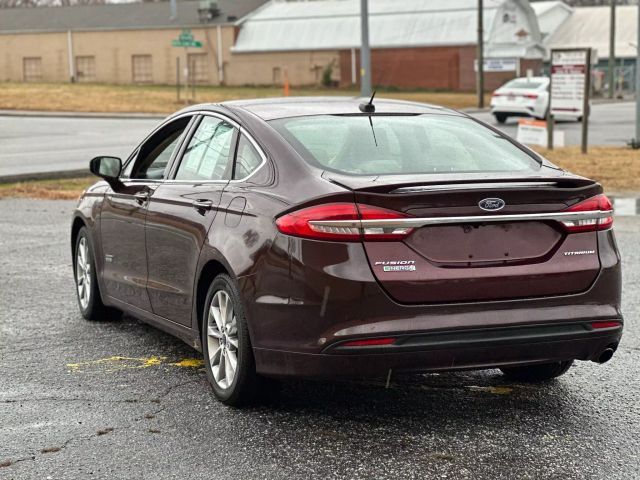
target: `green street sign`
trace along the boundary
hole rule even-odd
[[[174,40],[172,41],[172,45],[173,47],[198,48],[202,48],[202,42],[193,40],[189,41]]]
[[[178,39],[172,41],[172,46],[176,47],[195,48],[202,48],[202,42],[194,40],[194,37],[189,29],[184,29],[179,36]]]

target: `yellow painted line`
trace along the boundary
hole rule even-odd
[[[204,362],[202,359],[186,358],[187,359],[183,359],[178,362],[174,363],[170,363],[169,365],[186,368],[198,368],[204,366]]]
[[[114,356],[75,363],[69,363],[65,365],[73,372],[83,371],[88,368],[97,367],[106,367],[106,371],[110,372],[128,369],[141,369],[163,365],[168,365],[185,368],[198,368],[204,365],[203,359],[186,358],[177,362],[169,363],[165,362],[168,357],[162,356],[138,357]]]

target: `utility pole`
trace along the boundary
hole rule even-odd
[[[478,18],[477,31],[478,35],[477,42],[477,79],[478,108],[484,108],[484,57],[483,44],[484,40],[483,17],[483,0],[478,0]]]
[[[616,20],[616,0],[610,0],[611,4],[610,15],[610,46],[609,50],[608,73],[609,88],[608,93],[609,98],[613,98],[615,91],[615,42]]]
[[[360,92],[361,97],[370,97],[372,92],[371,79],[371,60],[369,40],[368,7],[368,0],[361,0],[361,42],[360,63],[361,67],[360,72],[361,87]]]
[[[635,140],[634,148],[640,148],[640,1],[638,2],[637,29],[637,38],[636,47],[637,51],[635,73],[636,86],[635,90],[636,100],[636,117]]]

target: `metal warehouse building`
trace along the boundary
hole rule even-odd
[[[282,85],[287,77],[292,86],[315,85],[327,82],[344,86],[359,83],[360,0],[285,1],[281,0],[178,0],[177,11],[172,18],[169,2],[1,9],[0,18],[0,81],[132,83],[173,84],[176,80],[176,57],[180,58],[181,70],[188,64],[191,68],[191,79],[200,84],[255,85]],[[474,90],[477,31],[477,0],[369,0],[373,84],[381,86],[457,90]],[[528,70],[539,73],[551,47],[594,46],[603,65],[608,55],[609,7],[572,8],[560,1],[530,2],[526,0],[485,0],[484,25],[486,88],[491,89]],[[634,66],[637,8],[621,5],[618,9],[616,47],[619,75],[624,85],[631,85]],[[181,48],[171,45],[186,28],[198,47]]]
[[[370,0],[370,39],[372,50],[372,80],[375,85],[460,90],[473,90],[475,81],[474,65],[477,39],[477,0],[450,0],[446,1],[424,0]],[[271,2],[258,9],[239,23],[239,32],[232,52],[248,66],[252,66],[255,83],[271,84],[281,82],[285,69],[292,85],[318,83],[324,70],[331,66],[333,78],[342,85],[358,82],[359,68],[358,47],[360,43],[360,0],[326,0],[313,2]],[[491,88],[527,69],[540,70],[545,52],[535,13],[527,0],[486,0],[484,14],[486,57],[491,60],[487,77],[487,88]]]

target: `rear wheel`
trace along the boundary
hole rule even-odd
[[[246,319],[240,300],[240,294],[232,279],[227,274],[221,274],[214,279],[207,294],[202,320],[202,340],[207,376],[216,397],[222,402],[229,405],[239,405],[247,403],[254,398],[258,381],[249,336]]]
[[[498,113],[494,114],[496,121],[500,124],[504,124],[508,118],[508,115],[504,113]]]
[[[567,372],[573,363],[573,359],[569,361],[558,362],[546,364],[518,367],[501,368],[501,370],[506,377],[514,380],[526,382],[540,382],[550,380],[560,376]]]
[[[82,227],[78,233],[76,240],[74,252],[74,275],[76,287],[76,292],[80,311],[83,317],[88,320],[103,320],[112,317],[119,317],[121,312],[107,307],[103,304],[97,280],[93,248],[88,232],[86,227]]]

